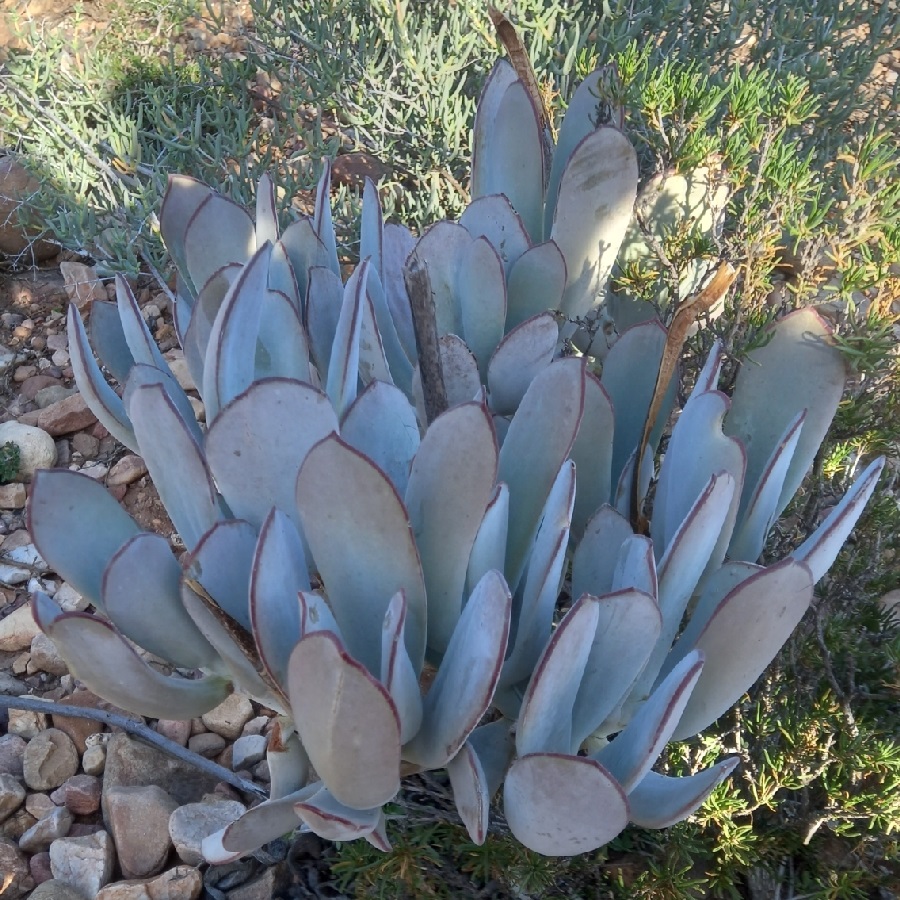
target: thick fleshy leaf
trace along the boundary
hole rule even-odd
[[[512,421],[500,452],[498,477],[510,486],[509,536],[505,572],[510,587],[515,590],[524,571],[526,560],[538,528],[540,515],[562,463],[569,454],[582,417],[586,379],[584,361],[576,358],[566,358],[553,363],[536,376],[529,387]]]
[[[293,726],[285,718],[276,718],[274,725],[269,738],[266,757],[270,776],[270,799],[275,800],[282,798],[301,789],[309,779],[311,771],[309,759]]]
[[[138,443],[123,403],[121,399],[105,380],[92,354],[77,307],[73,304],[69,307],[67,319],[67,331],[69,338],[69,350],[74,376],[80,392],[91,410],[108,431],[131,450],[135,452],[139,451]]]
[[[585,595],[575,603],[556,628],[535,668],[524,697],[516,734],[516,750],[520,757],[535,753],[554,753],[571,754],[578,749],[572,739],[573,707],[591,650],[599,619],[599,608],[596,598]]]
[[[775,521],[778,503],[791,460],[796,449],[806,415],[803,409],[792,421],[775,447],[760,477],[755,490],[735,528],[728,549],[729,558],[753,561],[758,559],[763,549],[768,533]]]
[[[331,160],[326,157],[323,161],[323,169],[317,187],[314,214],[311,224],[322,245],[326,262],[310,262],[309,265],[328,265],[331,271],[336,275],[340,276],[340,268],[336,245],[336,237],[334,229],[330,200],[331,178]],[[322,252],[316,247],[313,256],[318,257]]]
[[[363,385],[367,385],[374,380],[381,380],[393,385],[393,380],[371,297],[368,291],[361,302],[362,315],[359,342],[359,353],[358,376]]]
[[[371,258],[371,270],[374,271],[380,280],[383,266],[383,232],[384,226],[382,209],[377,187],[370,177],[366,177],[364,181],[362,211],[360,226],[360,259]]]
[[[578,486],[572,520],[572,532],[576,541],[580,540],[590,519],[602,505],[609,501],[612,486],[611,479],[615,423],[615,416],[609,396],[600,381],[589,371],[586,377],[584,410],[581,422],[570,455],[576,466]]]
[[[169,369],[145,323],[136,299],[130,286],[123,276],[117,275],[115,280],[117,307],[125,338],[135,363],[150,365],[170,373]]]
[[[168,251],[184,279],[188,274],[188,264],[185,256],[184,239],[186,227],[200,206],[213,192],[211,188],[197,179],[188,176],[169,174],[167,186],[159,215],[160,231]],[[193,283],[187,285],[193,298],[203,283],[194,287]]]
[[[471,744],[467,741],[456,756],[446,765],[456,807],[462,821],[472,841],[479,846],[483,844],[486,837],[489,823],[490,799],[486,778],[477,754]]]
[[[486,380],[488,363],[503,336],[506,317],[506,287],[502,261],[498,253],[484,236],[473,241],[465,250],[460,260],[456,287],[459,300],[464,339],[477,360],[482,380]]]
[[[269,680],[259,659],[252,636],[244,627],[221,609],[199,583],[186,576],[182,585],[182,601],[186,610],[202,633],[217,652],[222,661],[216,665],[216,673],[226,673],[239,689],[249,694],[262,703],[282,713],[286,713],[288,705],[282,689]]]
[[[846,378],[846,366],[843,356],[834,343],[830,329],[814,309],[809,307],[794,311],[775,325],[769,342],[751,352],[738,373],[731,409],[725,423],[725,432],[741,439],[746,446],[748,458],[742,512],[746,507],[764,473],[772,452],[779,443],[787,428],[801,410],[808,411],[773,516],[777,518],[793,496],[813,461],[840,402]]]
[[[373,381],[355,401],[348,411],[341,424],[340,432],[343,439],[378,465],[390,479],[401,495],[405,492],[409,477],[411,463],[419,447],[420,440],[416,414],[405,393],[395,386],[381,381]]]
[[[366,287],[367,297],[372,308],[385,359],[389,370],[389,379],[406,393],[411,393],[413,368],[399,337],[385,296],[380,277],[375,269],[370,266]]]
[[[626,539],[619,549],[613,574],[612,591],[635,588],[656,599],[658,598],[658,579],[651,539],[642,535],[635,535]]]
[[[295,496],[296,476],[309,450],[320,440],[339,428],[334,410],[325,394],[307,384],[292,380],[279,378],[257,381],[222,410],[208,431],[205,449],[209,466],[221,491],[234,515],[260,527],[274,505],[299,525]]]
[[[381,664],[380,681],[387,689],[397,709],[401,725],[401,743],[408,742],[418,731],[423,717],[423,703],[417,675],[405,647],[404,636],[407,608],[404,592],[400,591],[392,598],[385,616],[381,636]]]
[[[550,636],[554,614],[564,574],[571,518],[575,495],[575,465],[568,459],[563,463],[545,506],[522,586],[516,596],[510,652],[505,662],[501,680],[503,686],[513,685],[528,678],[533,671]]]
[[[735,491],[708,566],[714,569],[723,561],[737,515],[747,456],[740,441],[722,434],[722,423],[729,407],[728,398],[723,394],[713,391],[692,394],[680,415],[668,443],[654,497],[652,524],[653,541],[659,558],[670,544],[685,518],[710,477],[720,472],[728,472],[734,480]]]
[[[281,798],[268,800],[249,810],[228,826],[203,840],[201,851],[208,862],[215,864],[229,861],[252,852],[265,844],[293,831],[300,826],[300,820],[294,809],[294,804],[307,799],[322,789],[321,782],[316,782]],[[228,858],[222,859],[219,851],[224,851]]]
[[[440,656],[448,646],[463,605],[467,566],[476,536],[494,489],[498,462],[498,450],[491,417],[482,405],[469,402],[448,410],[431,423],[412,462],[405,498],[410,523],[420,555],[428,602],[428,651]]]
[[[501,57],[495,63],[486,81],[478,100],[474,125],[471,182],[471,193],[473,200],[490,193],[489,183],[497,164],[495,156],[496,150],[494,146],[496,117],[502,100],[507,89],[518,80],[515,70],[507,59]]]
[[[202,390],[208,421],[213,421],[219,410],[251,385],[254,377],[256,349],[262,313],[262,301],[267,291],[268,273],[271,245],[265,244],[247,263],[223,301],[212,327],[205,357]]]
[[[521,219],[513,208],[508,197],[501,193],[477,197],[467,206],[460,218],[459,222],[474,238],[485,237],[498,254],[503,264],[505,274],[509,275],[512,266],[530,247],[528,235]]]
[[[724,472],[712,477],[683,522],[658,565],[659,603],[663,621],[659,639],[629,698],[629,704],[639,704],[647,697],[672,646],[686,608],[706,568],[730,509],[734,493],[734,479]]]
[[[319,594],[309,591],[299,591],[298,598],[300,613],[300,628],[301,636],[316,631],[327,631],[341,639],[341,634],[333,615],[325,599]]]
[[[224,196],[211,192],[197,208],[188,222],[184,232],[184,254],[187,266],[186,271],[192,283],[199,289],[216,270],[228,263],[246,263],[256,251],[256,236],[254,224],[249,214],[240,206]]]
[[[627,826],[629,815],[629,804],[622,789],[600,764],[588,758],[548,753],[540,753],[518,758],[511,766],[504,784],[504,810],[510,829],[516,838],[529,849],[546,856],[569,856],[592,851],[609,842]]]
[[[416,343],[410,306],[403,275],[406,262],[415,245],[415,239],[407,227],[397,224],[389,223],[384,226],[382,246],[382,269],[381,276],[386,300],[400,341],[409,360],[414,363],[417,357]]]
[[[491,124],[483,132],[484,141],[476,150],[473,158],[472,193],[475,198],[490,194],[505,194],[534,242],[543,239],[543,199],[547,173],[540,115],[523,84],[516,80],[509,84],[496,106]]]
[[[294,649],[289,664],[287,688],[298,733],[315,770],[338,801],[357,810],[371,809],[391,800],[400,788],[400,724],[397,711],[386,689],[349,655],[334,635],[325,631],[318,631],[304,636]]]
[[[176,529],[189,549],[193,548],[202,536],[222,517],[217,493],[205,458],[193,435],[161,385],[149,384],[137,388],[131,396],[129,410],[144,460],[155,485]],[[178,465],[172,465],[172,459],[178,460]]]
[[[319,238],[310,219],[302,218],[292,223],[282,234],[281,242],[290,260],[300,290],[301,298],[304,294],[304,288],[308,283],[310,269],[316,267],[326,267],[338,278],[340,273],[336,255]],[[333,229],[323,229],[325,234],[333,233]]]
[[[269,377],[284,377],[297,379],[306,382],[310,382],[309,359],[309,343],[296,307],[288,295],[269,289],[264,299],[265,311],[260,320],[253,379],[258,380]]]
[[[565,260],[557,244],[551,240],[532,247],[516,260],[509,273],[507,285],[507,311],[506,330],[510,331],[534,315],[557,309],[561,306],[567,275]]]
[[[356,396],[360,364],[360,337],[366,300],[365,293],[368,265],[368,260],[363,260],[351,276],[344,289],[342,304],[331,352],[326,381],[326,392],[339,417],[343,416]]]
[[[481,579],[465,606],[434,680],[425,698],[422,727],[414,739],[404,747],[404,758],[427,768],[441,768],[456,755],[491,704],[507,646],[510,624],[511,598],[502,574],[492,570]]]
[[[562,310],[570,318],[582,317],[594,305],[606,282],[632,216],[638,181],[638,168],[636,154],[629,140],[618,129],[606,126],[590,133],[574,148],[561,175],[550,236],[556,241],[565,259],[568,279]]]
[[[269,289],[283,294],[288,297],[292,305],[302,319],[306,294],[307,283],[302,286],[298,285],[291,261],[283,244],[279,241],[273,241],[273,248],[269,266],[268,281]]]
[[[811,600],[813,583],[811,571],[804,563],[789,559],[751,576],[723,599],[693,646],[705,653],[706,663],[703,675],[694,690],[689,703],[673,736],[677,741],[689,737],[706,727],[732,706],[759,677],[786,641],[803,616]]]
[[[126,340],[117,304],[112,302],[95,300],[91,305],[89,325],[90,345],[103,365],[117,382],[124,384],[134,360]],[[67,329],[71,336],[71,326]]]
[[[526,320],[509,332],[496,347],[487,367],[486,382],[489,390],[492,410],[498,415],[513,415],[534,377],[552,361],[559,336],[559,328],[554,316],[549,313],[543,313]]]
[[[401,589],[405,591],[409,610],[405,633],[407,650],[417,672],[422,668],[426,637],[425,584],[406,509],[388,477],[373,463],[334,434],[314,446],[303,463],[297,481],[297,504],[306,538],[349,652],[373,673],[380,673],[380,649],[378,637],[390,599]]]
[[[586,593],[600,596],[613,590],[614,577],[620,548],[634,534],[627,519],[610,506],[604,505],[588,521],[582,538],[577,545],[573,556],[572,577],[572,595],[578,597]]]
[[[137,390],[146,385],[155,385],[161,388],[177,412],[180,420],[197,444],[202,444],[203,432],[197,420],[190,400],[168,369],[164,371],[152,366],[137,363],[131,371],[123,393],[123,401],[127,413],[133,420],[132,399]]]
[[[600,107],[606,104],[601,95],[600,81],[608,78],[608,67],[601,67],[592,72],[578,85],[567,106],[557,137],[557,144],[554,151],[547,189],[547,200],[545,212],[545,230],[548,234],[552,226],[561,176],[573,152],[583,139],[599,127],[603,121]]]
[[[414,253],[420,264],[424,264],[427,270],[434,300],[436,325],[438,336],[453,334],[462,337],[464,332],[456,286],[462,259],[473,239],[467,230],[460,224],[448,221],[439,221],[425,232],[416,245]]]
[[[256,236],[256,250],[268,241],[274,245],[278,238],[278,225],[274,184],[268,173],[263,173],[258,182],[256,196],[256,220],[255,224]]]
[[[506,773],[515,755],[515,741],[512,732],[512,721],[502,718],[477,727],[468,738],[467,743],[476,753],[484,775],[489,799],[494,796],[501,786]]]
[[[187,560],[183,564],[186,575],[203,586],[206,591],[225,612],[249,631],[250,627],[249,593],[250,575],[258,537],[257,528],[245,520],[230,519],[216,523],[201,539]]]
[[[667,336],[665,330],[657,320],[632,327],[624,332],[610,350],[604,362],[601,380],[616,413],[611,484],[616,486],[630,456],[635,452],[642,434],[648,414]],[[650,439],[649,448],[655,447],[673,404],[677,379],[673,378]]]
[[[382,817],[380,805],[369,809],[351,808],[337,800],[333,791],[323,788],[310,798],[295,803],[294,810],[313,832],[323,838],[334,841],[348,841],[363,837],[375,830]]]
[[[791,556],[809,565],[815,583],[827,573],[875,489],[885,464],[885,457],[879,457],[868,466],[838,504],[816,530]]]
[[[27,508],[27,525],[32,538],[42,558],[81,594],[102,609],[102,575],[113,556],[125,543],[140,532],[139,527],[101,484],[85,475],[63,469],[37,471],[33,478]]]
[[[470,401],[476,396],[481,386],[481,380],[474,355],[462,339],[455,334],[448,334],[441,337],[439,341],[443,374],[449,405],[451,406]]]
[[[656,689],[623,730],[605,747],[592,757],[605,766],[627,793],[645,777],[664,748],[679,721],[703,668],[703,653],[695,650],[688,654],[682,661]]]
[[[668,827],[684,819],[698,809],[714,790],[734,769],[740,761],[740,757],[730,757],[707,769],[690,776],[680,777],[666,776],[650,771],[629,795],[630,821],[639,827],[659,829]]]
[[[310,346],[311,357],[321,376],[326,375],[330,364],[331,354],[341,314],[344,288],[340,278],[328,269],[320,266],[309,269],[309,285],[306,309],[306,323]]]
[[[507,542],[509,511],[509,495],[508,486],[503,483],[496,485],[489,501],[475,539],[469,559],[466,581],[466,596],[470,594],[476,585],[487,572],[493,569],[502,571],[504,565]]]
[[[52,640],[74,676],[95,693],[118,706],[148,717],[186,719],[201,715],[219,704],[231,691],[226,679],[213,676],[191,679],[163,675],[138,656],[117,630],[108,622],[84,613],[61,613],[59,607],[42,592],[35,593],[32,607],[36,621],[43,632]]]
[[[217,655],[182,606],[180,586],[182,571],[165,538],[151,532],[141,532],[133,537],[116,552],[103,573],[101,607],[120,631],[141,647],[177,666],[190,669],[208,667],[214,664]]]
[[[624,589],[595,599],[598,612],[597,625],[572,710],[572,745],[573,751],[594,732],[606,724],[640,674],[657,640],[661,627],[661,618],[657,603],[652,596],[636,589]],[[607,733],[618,729],[612,724],[602,729]]]

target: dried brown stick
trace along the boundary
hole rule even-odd
[[[266,791],[229,770],[185,748],[155,731],[145,724],[106,710],[87,708],[38,699],[0,695],[0,708],[11,708],[62,716],[89,719],[117,727],[162,750],[166,753],[203,771],[210,775],[235,787],[242,791],[264,799],[268,798]]]
[[[449,407],[443,374],[435,311],[430,280],[426,266],[414,254],[409,257],[404,273],[404,277],[412,313],[425,406],[427,423],[429,424]]]
[[[649,524],[643,514],[640,499],[640,471],[651,433],[661,408],[662,402],[681,356],[682,350],[690,328],[701,314],[707,311],[722,298],[735,279],[736,271],[729,262],[723,260],[709,282],[700,293],[684,302],[678,309],[669,328],[658,374],[640,442],[638,446],[631,486],[631,509],[632,527],[637,534],[648,534]]]

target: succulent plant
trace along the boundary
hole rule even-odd
[[[876,485],[883,461],[872,462],[819,528],[785,560],[758,565],[768,532],[801,484],[840,401],[846,371],[827,327],[812,309],[787,315],[739,372],[731,400],[717,390],[723,351],[715,347],[676,422],[658,472],[649,534],[633,527],[654,473],[654,454],[642,452],[649,426],[669,418],[653,410],[667,333],[658,320],[626,329],[605,355],[599,378],[581,357],[563,355],[556,313],[573,322],[594,309],[628,225],[638,175],[631,145],[617,128],[596,122],[590,85],[575,93],[548,167],[539,113],[514,70],[501,63],[485,87],[476,122],[472,204],[458,223],[438,223],[416,242],[401,226],[384,225],[374,185],[365,189],[360,263],[343,285],[331,220],[325,168],[313,218],[296,221],[279,236],[271,181],[261,182],[255,217],[191,179],[172,178],[159,221],[179,273],[175,325],[207,414],[204,428],[153,342],[126,281],[117,280],[117,304],[94,304],[90,328],[97,356],[124,389],[121,398],[103,378],[77,311],[69,314],[71,357],[80,389],[109,431],[142,456],[187,551],[177,560],[164,537],[141,531],[100,484],[70,471],[39,471],[29,501],[29,527],[42,556],[93,604],[98,614],[64,613],[44,594],[34,596],[34,617],[84,684],[118,705],[149,716],[183,719],[203,713],[239,687],[283,715],[269,746],[271,797],[203,844],[210,862],[241,856],[303,823],[322,837],[388,846],[383,809],[410,773],[446,767],[462,820],[477,843],[486,837],[491,799],[501,790],[510,830],[530,849],[554,856],[599,848],[631,822],[660,829],[691,814],[735,766],[734,757],[688,777],[672,778],[651,771],[667,740],[692,737],[731,707],[755,681],[793,630]],[[417,409],[417,343],[405,273],[417,266],[429,273],[450,408],[433,419]],[[168,664],[163,671],[134,650],[134,644]]]

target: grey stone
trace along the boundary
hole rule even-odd
[[[35,395],[34,400],[39,409],[44,409],[77,393],[77,389],[67,388],[59,383],[54,385],[50,385],[37,391]]]
[[[103,774],[106,762],[106,749],[105,745],[88,745],[82,757],[82,768],[86,774],[96,776]]]
[[[59,676],[68,674],[68,666],[59,654],[53,641],[40,631],[32,640],[30,648],[32,664],[36,670]]]
[[[184,865],[179,865],[152,878],[121,881],[103,888],[98,894],[96,900],[197,900],[200,896],[203,885],[203,879],[198,869]]]
[[[126,878],[143,878],[155,875],[163,869],[172,846],[168,828],[169,817],[178,807],[177,801],[156,785],[141,787],[119,787],[106,792],[106,821],[115,843],[121,868]]]
[[[269,900],[287,887],[290,882],[290,873],[287,865],[283,862],[268,868],[256,878],[229,891],[226,896],[230,900]]]
[[[46,793],[39,792],[37,793],[29,793],[25,802],[25,807],[29,813],[38,820],[50,813],[50,812],[58,806],[53,801]]]
[[[230,824],[245,812],[244,805],[235,801],[209,801],[188,804],[175,809],[169,820],[169,833],[176,850],[181,859],[189,865],[199,865],[204,861],[201,851],[201,844],[205,838]]]
[[[217,779],[199,771],[192,765],[173,758],[155,748],[131,738],[125,734],[113,734],[107,746],[107,753],[103,784],[103,808],[106,815],[106,798],[108,791],[115,787],[157,785],[169,794],[180,804],[195,802],[214,789]]]
[[[52,437],[41,429],[13,421],[0,424],[0,445],[11,442],[17,445],[20,451],[19,480],[29,481],[37,469],[53,467],[57,459],[56,445]]]
[[[68,612],[82,611],[88,607],[89,601],[83,597],[69,584],[64,582],[58,589],[54,595],[54,601],[60,606],[63,611]]]
[[[75,745],[69,736],[59,729],[50,728],[31,739],[25,751],[23,763],[23,773],[26,784],[33,790],[40,791],[53,789],[59,786],[78,771],[79,759]]]
[[[0,883],[5,885],[2,895],[4,900],[17,900],[26,896],[34,886],[26,857],[12,841],[0,836],[0,872],[5,880]]]
[[[33,639],[40,631],[33,617],[30,605],[26,604],[14,610],[0,621],[0,651],[11,652],[25,650],[29,648]]]
[[[72,812],[63,807],[55,807],[50,813],[42,818],[23,834],[19,841],[20,850],[30,853],[36,853],[48,849],[52,842],[67,835],[73,822]]]
[[[125,456],[116,463],[109,472],[107,480],[107,485],[125,485],[133,483],[148,473],[148,469],[142,457],[132,454]]]
[[[233,745],[232,765],[234,770],[249,769],[264,759],[266,755],[267,745],[267,738],[263,735],[247,735],[239,738]]]
[[[44,713],[10,708],[8,712],[8,722],[7,727],[8,733],[16,735],[29,741],[47,728],[48,716]]]
[[[23,774],[23,761],[25,749],[27,745],[25,739],[16,734],[8,734],[0,736],[0,774],[6,774],[21,778]]]
[[[188,742],[188,750],[206,758],[212,758],[223,751],[226,745],[226,739],[222,736],[214,732],[205,732],[191,737]]]
[[[86,896],[70,885],[57,879],[52,879],[39,884],[30,895],[29,900],[89,900]]]
[[[25,789],[17,778],[9,774],[0,774],[0,822],[4,821],[18,809],[24,801],[26,794]]]

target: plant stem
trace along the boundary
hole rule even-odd
[[[256,797],[267,799],[268,795],[262,788],[242,778],[233,772],[185,748],[155,731],[145,724],[105,710],[81,707],[32,698],[16,697],[0,694],[0,708],[8,708],[39,712],[48,714],[89,719],[119,728],[162,750],[166,753],[199,769],[204,772]]]

